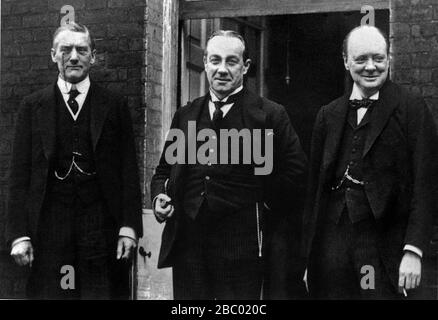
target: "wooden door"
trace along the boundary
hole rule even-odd
[[[194,19],[190,20],[182,21],[181,34],[181,41],[180,48],[181,52],[180,57],[181,61],[180,68],[180,86],[181,90],[180,97],[180,106],[182,106],[196,98],[205,95],[208,89],[208,84],[205,76],[203,58],[205,46],[209,36],[217,23],[217,19]]]

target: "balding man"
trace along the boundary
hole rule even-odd
[[[332,299],[360,298],[381,299],[391,299],[409,295],[409,291],[420,286],[422,259],[430,240],[437,195],[438,142],[431,112],[422,98],[415,96],[387,79],[389,66],[388,41],[379,29],[369,26],[361,26],[352,30],[344,41],[343,55],[345,67],[354,82],[346,94],[320,109],[316,119],[311,146],[311,162],[307,208],[304,221],[304,248],[307,259],[309,291],[313,298]]]
[[[141,199],[134,141],[129,110],[121,97],[101,87],[89,78],[89,71],[95,60],[94,42],[87,28],[77,23],[71,23],[58,28],[54,34],[51,56],[59,71],[56,81],[48,87],[25,98],[18,114],[10,174],[6,237],[11,245],[11,254],[19,265],[32,267],[27,288],[28,297],[42,299],[121,299],[129,297],[127,264],[121,260],[129,258],[136,245],[137,238],[142,236],[141,209]]]

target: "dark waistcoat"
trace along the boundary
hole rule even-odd
[[[362,155],[365,142],[370,126],[370,115],[372,111],[372,106],[357,126],[357,111],[350,108],[347,117],[347,122],[344,128],[343,136],[338,155],[338,159],[335,171],[335,176],[333,180],[332,186],[338,186],[348,166],[349,168],[349,175],[355,179],[361,181],[363,180],[363,160]],[[331,192],[329,201],[328,212],[328,217],[335,222],[339,222],[343,211],[346,206],[348,215],[351,222],[355,223],[371,217],[372,213],[363,186],[355,184],[348,180],[344,180],[340,188]]]
[[[212,152],[217,152],[217,164],[198,164],[188,165],[185,182],[184,202],[184,210],[190,217],[195,218],[198,213],[203,201],[207,201],[208,206],[210,210],[224,213],[231,212],[257,201],[261,198],[261,187],[258,180],[254,174],[254,169],[252,164],[243,164],[242,149],[243,151],[242,139],[239,140],[239,164],[231,164],[230,142],[228,148],[228,160],[227,164],[219,164],[221,158],[220,135],[216,129],[217,149]],[[238,100],[222,120],[220,126],[221,129],[235,129],[239,131],[244,128],[242,108]],[[210,117],[207,99],[207,103],[203,107],[200,117],[197,122],[197,131],[208,128],[213,130],[214,127]],[[204,142],[197,142],[198,149]]]
[[[90,95],[88,94],[83,106],[76,121],[72,117],[64,102],[61,92],[57,89],[56,126],[56,144],[54,160],[50,174],[50,182],[52,193],[60,195],[64,197],[66,201],[72,202],[76,195],[85,202],[92,202],[99,194],[97,181],[95,175],[87,175],[81,172],[73,166],[71,171],[67,178],[61,181],[55,177],[55,170],[59,176],[63,177],[68,173],[74,157],[75,162],[84,172],[91,173],[95,172],[94,155],[91,138],[90,125],[91,108],[90,101]]]

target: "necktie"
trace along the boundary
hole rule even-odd
[[[350,106],[353,110],[357,110],[361,108],[366,108],[366,109],[370,107],[374,101],[374,100],[369,99],[365,99],[359,100],[355,99],[349,101],[350,105]]]
[[[223,112],[221,109],[226,103],[219,101],[214,101],[215,109],[215,110],[213,114],[213,118],[212,120],[216,128],[217,127],[218,127],[221,120],[222,120],[223,116]]]
[[[78,112],[79,106],[75,98],[80,94],[78,90],[72,88],[69,93],[69,98],[67,102],[72,112],[75,114]]]
[[[216,128],[219,128],[221,120],[223,119],[223,112],[221,109],[224,105],[231,104],[236,102],[240,95],[239,94],[235,94],[228,97],[227,101],[211,101],[213,102],[215,106],[215,110],[213,114],[213,120],[212,118],[213,123]]]

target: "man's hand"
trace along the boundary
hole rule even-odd
[[[17,264],[21,266],[24,266],[29,264],[30,267],[32,267],[32,263],[34,259],[33,250],[33,248],[30,240],[24,240],[14,245],[11,251],[11,255],[14,259]]]
[[[410,251],[406,251],[402,259],[399,269],[399,282],[398,286],[401,293],[404,287],[407,290],[416,288],[420,285],[421,277],[421,258],[416,254]]]
[[[129,259],[131,256],[136,246],[136,243],[132,238],[128,237],[121,236],[118,241],[117,252],[117,259],[119,260],[120,258],[125,259]]]
[[[154,213],[158,221],[162,222],[172,217],[174,210],[174,208],[172,204],[170,204],[171,198],[165,194],[159,194],[156,199],[155,202]]]

